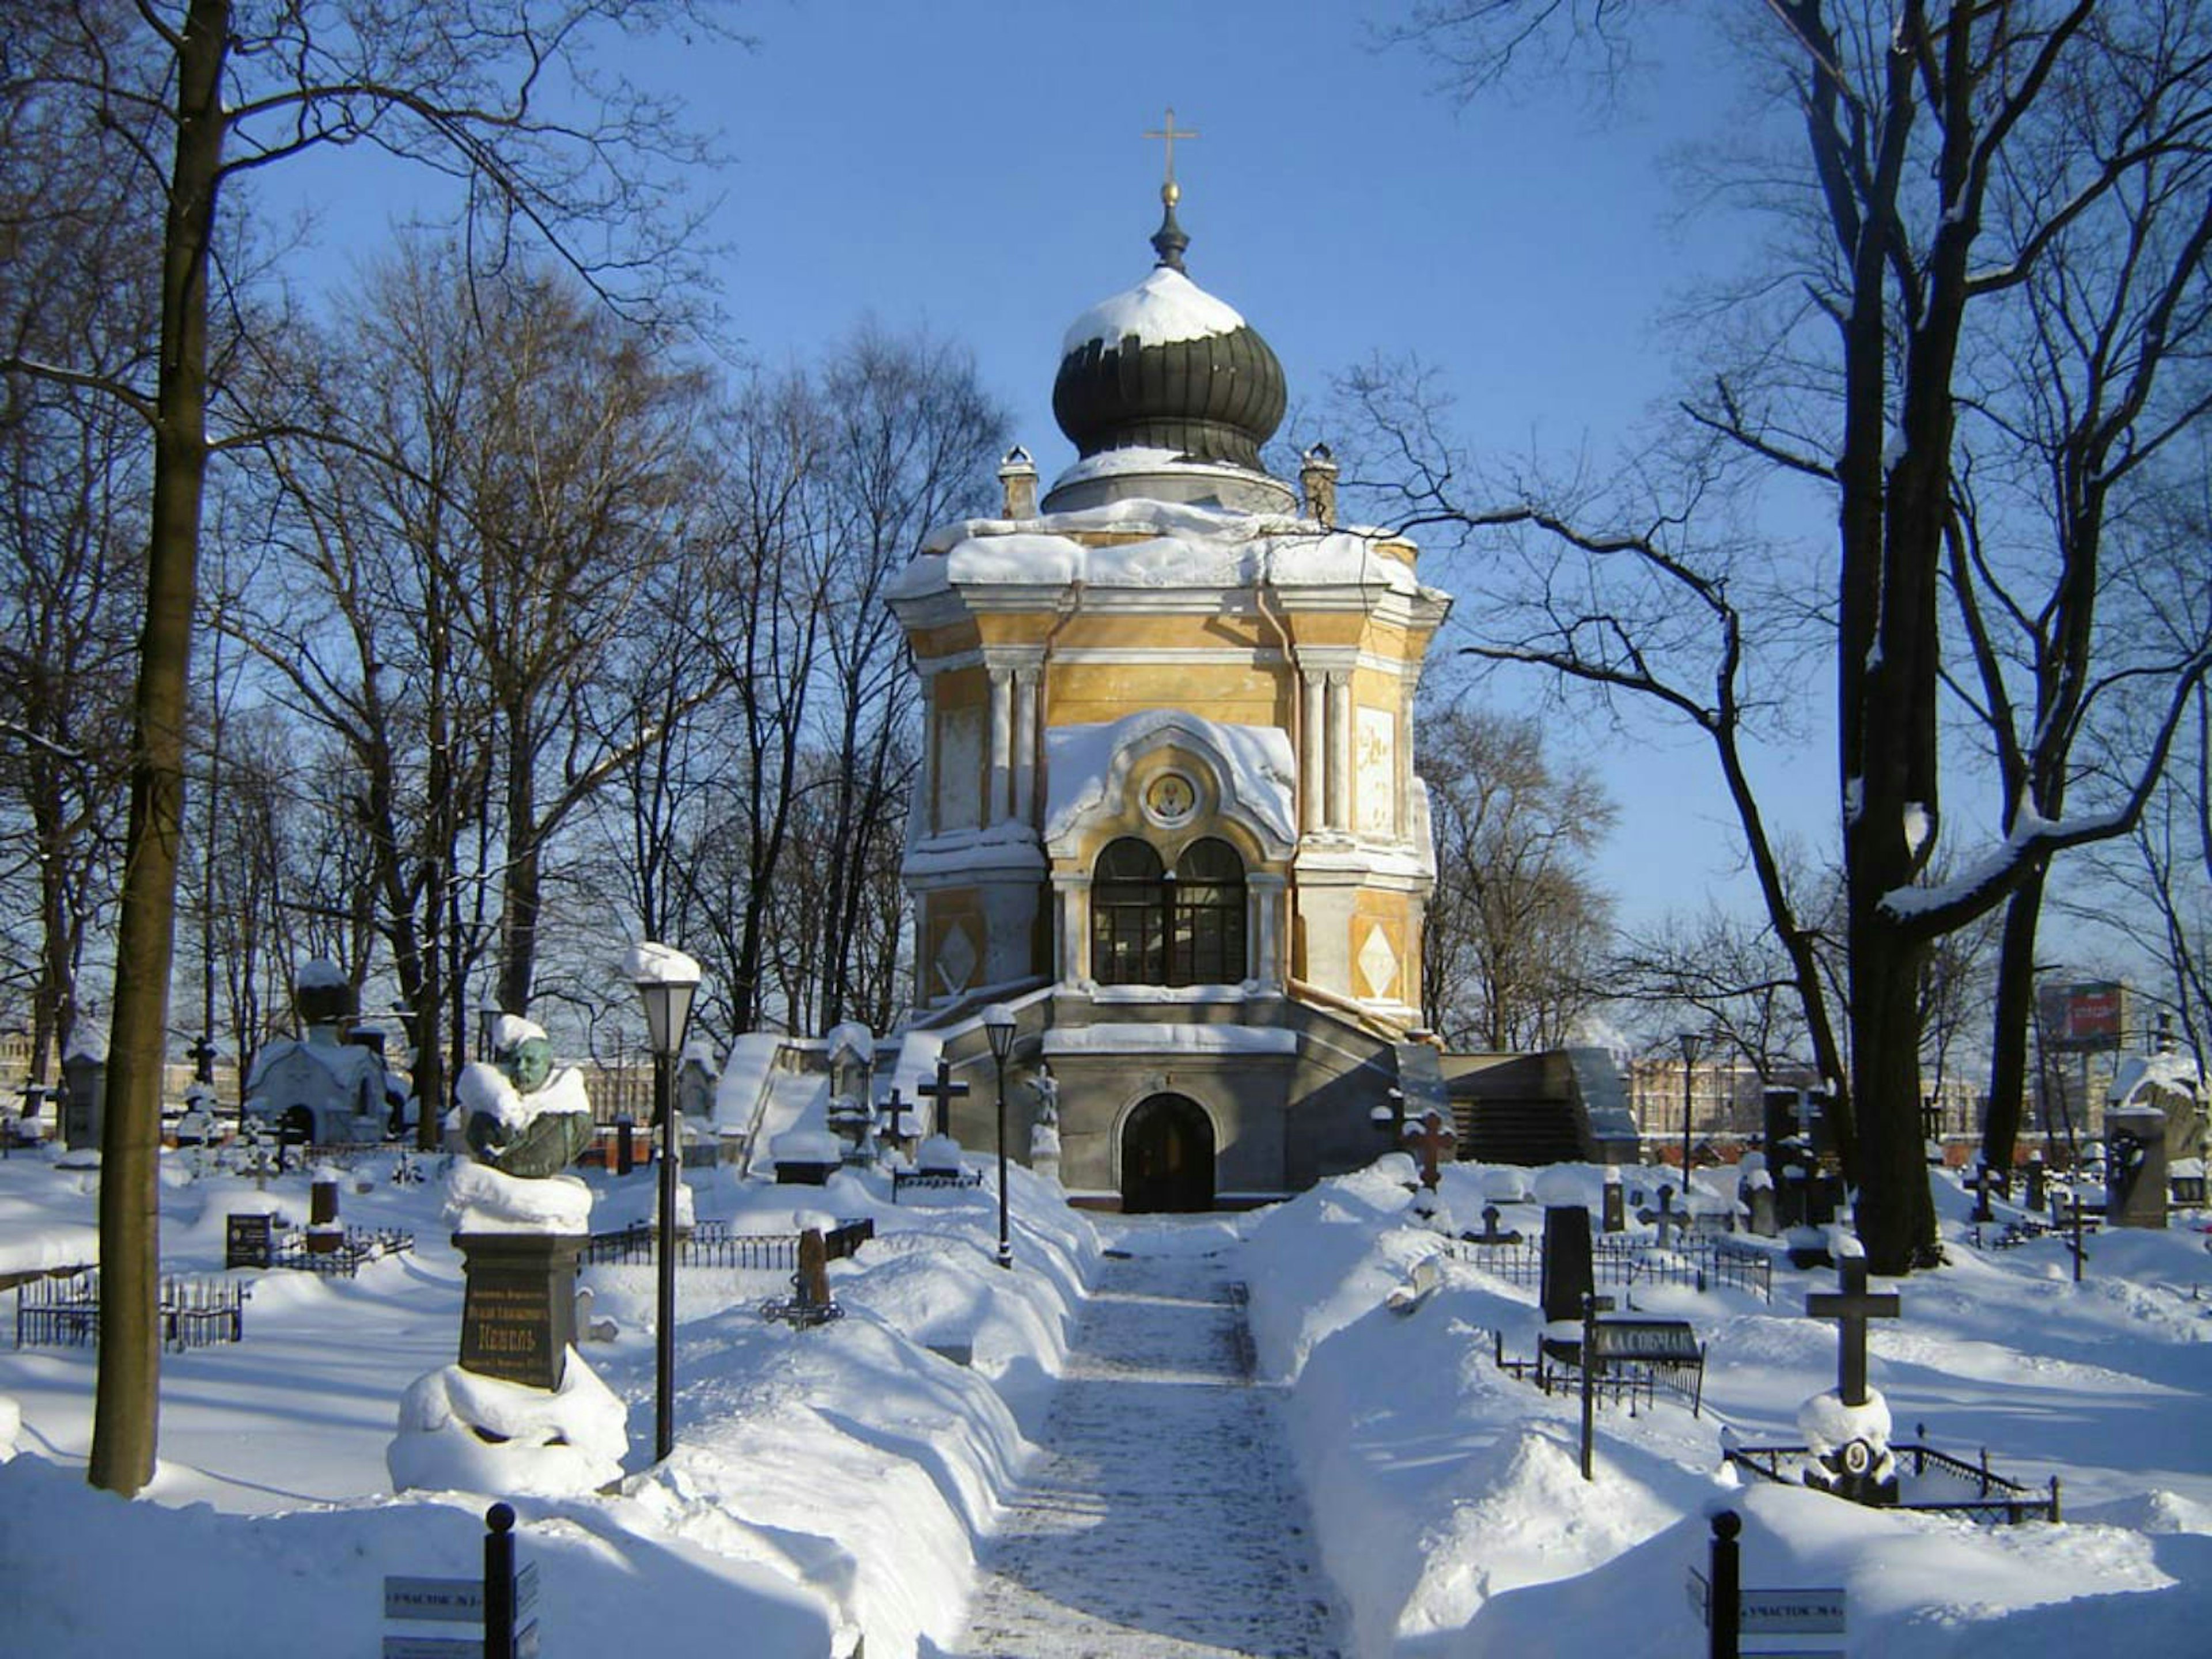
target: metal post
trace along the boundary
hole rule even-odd
[[[514,1549],[513,1534],[515,1516],[511,1505],[501,1501],[491,1505],[485,1516],[488,1528],[483,1545],[483,1659],[514,1659]]]
[[[996,1092],[998,1198],[998,1236],[997,1266],[1010,1270],[1014,1264],[1010,1243],[1005,1054],[998,1053],[995,1042],[994,1057],[997,1086]]]
[[[656,1426],[656,1461],[666,1460],[672,1449],[672,1394],[676,1313],[676,1255],[675,1218],[680,1170],[681,1138],[674,1121],[671,1055],[656,1051],[654,1057],[655,1115],[661,1133],[657,1251],[658,1283],[655,1419]]]
[[[1581,1356],[1581,1426],[1580,1474],[1586,1483],[1593,1480],[1594,1399],[1594,1376],[1596,1362],[1596,1297],[1587,1292],[1583,1297],[1583,1339]]]
[[[1739,1535],[1741,1526],[1741,1516],[1732,1510],[1723,1510],[1712,1516],[1710,1583],[1710,1659],[1738,1659],[1741,1605]]]

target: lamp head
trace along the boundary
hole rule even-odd
[[[702,976],[698,964],[683,953],[664,945],[643,942],[631,947],[624,961],[628,975],[639,991],[645,1013],[651,1051],[657,1056],[672,1058],[682,1050],[696,988]]]
[[[1004,1061],[1010,1054],[1016,1030],[1017,1018],[1013,1011],[1006,1005],[995,1003],[984,1007],[981,1016],[994,1060]]]

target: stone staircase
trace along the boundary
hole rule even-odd
[[[1578,1115],[1571,1103],[1555,1098],[1502,1097],[1461,1098],[1454,1102],[1460,1158],[1486,1163],[1531,1166],[1582,1160],[1589,1156],[1583,1145]]]

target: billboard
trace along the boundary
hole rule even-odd
[[[2039,1024],[2044,1046],[2051,1049],[2077,1052],[2111,1051],[2120,1048],[2126,1024],[2127,990],[2123,983],[2110,981],[2046,985],[2039,991]]]

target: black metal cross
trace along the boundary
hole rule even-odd
[[[933,1100],[935,1105],[935,1134],[940,1137],[949,1135],[949,1109],[951,1100],[969,1095],[970,1086],[968,1083],[951,1079],[951,1063],[940,1054],[933,1080],[917,1085],[917,1094]]]
[[[1869,1292],[1866,1258],[1855,1255],[1844,1257],[1839,1263],[1840,1292],[1809,1292],[1805,1302],[1808,1317],[1835,1319],[1838,1325],[1838,1391],[1844,1405],[1855,1407],[1867,1403],[1867,1339],[1869,1319],[1899,1317],[1901,1300],[1896,1292]]]

